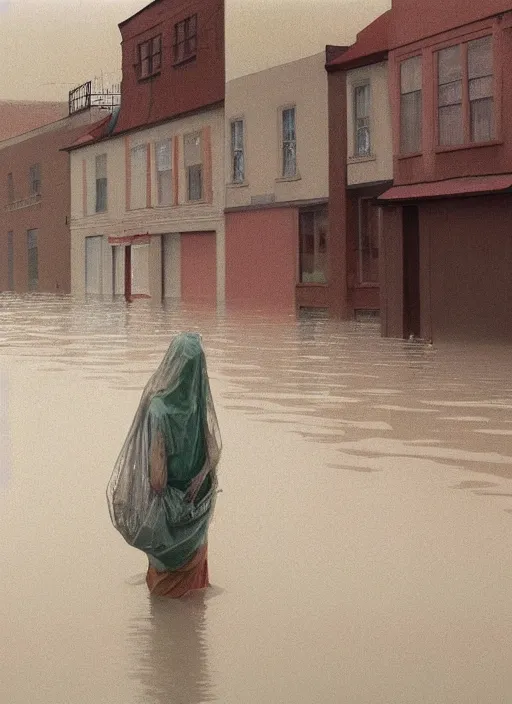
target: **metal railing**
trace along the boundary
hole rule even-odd
[[[120,85],[115,85],[110,88],[92,92],[92,81],[88,81],[69,92],[69,116],[88,109],[94,107],[111,111],[120,105],[121,99]]]

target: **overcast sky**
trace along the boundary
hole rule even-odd
[[[0,99],[66,100],[70,88],[103,73],[107,79],[120,76],[120,36],[117,24],[149,3],[145,0],[0,0],[0,46],[3,58],[0,80]],[[322,51],[326,44],[351,44],[356,33],[390,6],[391,0],[226,0],[226,60],[227,80]]]

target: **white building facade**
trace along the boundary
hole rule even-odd
[[[170,299],[194,302],[222,303],[225,297],[224,174],[224,108],[217,106],[157,125],[94,141],[78,143],[71,150],[71,288],[74,296],[95,295],[106,296],[149,297],[154,300]]]

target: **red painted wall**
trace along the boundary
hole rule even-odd
[[[297,278],[298,226],[298,217],[296,208],[270,208],[258,210],[226,213],[226,301],[231,302],[249,302],[260,305],[268,305],[278,308],[293,308],[295,304],[295,289]]]
[[[14,243],[14,285],[17,292],[26,292],[28,287],[28,268],[27,229],[38,229],[39,292],[70,293],[70,181],[69,154],[58,150],[71,144],[84,130],[83,126],[70,128],[70,121],[61,121],[55,129],[0,150],[0,224],[0,259],[3,263],[0,272],[0,291],[8,288],[7,263],[7,233],[12,230]],[[7,173],[13,173],[15,200],[26,199],[29,194],[29,168],[38,162],[41,168],[41,198],[37,204],[14,211],[7,211]]]
[[[422,277],[422,301],[423,333],[437,341],[455,339],[505,340],[512,341],[512,237],[510,224],[512,220],[512,196],[492,196],[425,203],[420,206],[420,238],[425,255],[420,266],[426,275]]]
[[[205,233],[181,233],[181,293],[183,302],[196,302],[215,303],[217,299],[216,281],[216,233],[207,232]]]
[[[122,68],[123,72],[121,109],[115,133],[154,123],[222,101],[225,93],[224,40],[224,0],[161,0],[151,4],[139,13],[120,25],[122,37]],[[197,55],[194,61],[173,67],[173,41],[175,24],[196,13],[198,14],[197,37]],[[136,65],[139,44],[158,35],[162,34],[162,64],[160,74],[140,81],[137,74]]]
[[[433,38],[427,36],[429,22],[423,32],[425,38],[419,43],[400,50],[390,52],[390,94],[392,110],[395,184],[417,183],[469,176],[512,172],[512,124],[508,118],[512,113],[512,73],[506,68],[512,64],[512,12],[502,19],[494,18],[446,32]],[[437,89],[435,67],[435,51],[445,45],[459,43],[491,33],[494,37],[495,103],[496,113],[498,117],[498,139],[489,145],[438,149],[436,131],[437,118],[436,101]],[[423,56],[423,133],[422,154],[412,157],[399,157],[400,121],[399,72],[401,60],[419,53]],[[411,17],[425,18],[436,13],[431,11],[412,13]],[[409,36],[408,26],[404,23],[400,43],[405,42]],[[465,3],[459,3],[461,21],[467,15]],[[396,31],[401,26],[399,13],[392,21]],[[487,3],[487,5],[498,5],[498,3]]]
[[[393,0],[390,47],[396,47],[412,43],[426,37],[485,18],[498,13],[506,12],[511,10],[510,0]]]

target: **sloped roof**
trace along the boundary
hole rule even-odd
[[[357,35],[356,42],[345,52],[327,64],[327,69],[330,70],[353,68],[377,62],[382,60],[386,57],[389,47],[389,34],[391,14],[392,10],[389,10],[377,18]]]
[[[0,142],[12,138],[13,138],[64,118],[68,115],[68,102],[25,101],[5,100],[0,100]]]
[[[88,145],[102,140],[110,136],[116,124],[119,111],[119,106],[110,113],[100,120],[86,126],[80,131],[73,142],[63,148],[63,151],[71,151]]]

